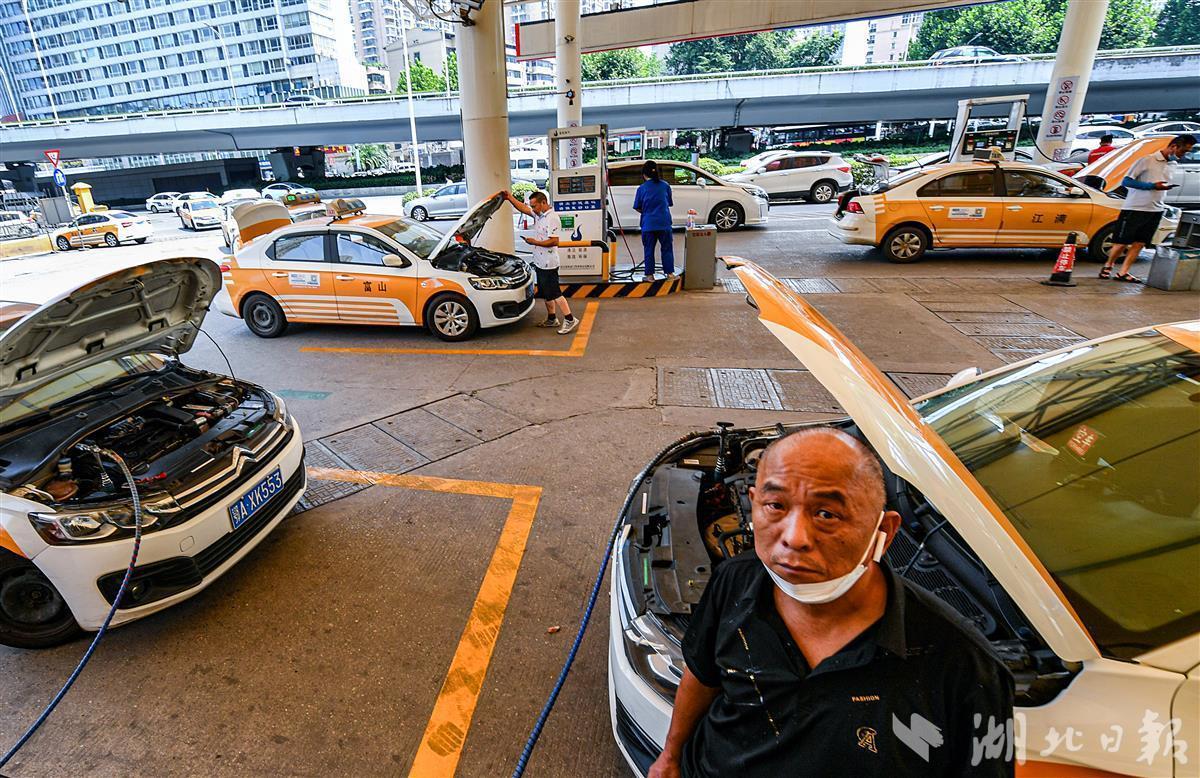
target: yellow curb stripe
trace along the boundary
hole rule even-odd
[[[465,626],[436,700],[409,773],[410,778],[452,778],[455,774],[504,619],[542,493],[541,487],[432,477],[312,467],[307,469],[309,477],[319,480],[331,480],[415,489],[450,494],[464,494],[512,499],[512,503]]]
[[[613,284],[604,289],[599,296],[602,298],[611,298],[616,296],[621,291],[622,287],[621,285]]]

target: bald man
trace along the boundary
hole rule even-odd
[[[678,690],[664,750],[649,772],[650,778],[841,776],[1013,776],[1012,749],[983,748],[989,731],[1003,730],[1012,718],[1013,679],[975,628],[935,597],[896,576],[880,559],[900,526],[900,514],[886,510],[882,465],[862,442],[834,428],[817,427],[786,436],[770,445],[760,460],[755,487],[750,490],[755,548],[719,565],[692,617],[683,645],[686,668]]]

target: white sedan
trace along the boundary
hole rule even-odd
[[[752,184],[738,183],[716,176],[686,162],[656,160],[662,180],[671,185],[674,206],[670,209],[674,227],[686,226],[689,210],[695,210],[697,224],[713,224],[722,232],[749,225],[766,225],[768,218],[768,195],[763,188]],[[609,163],[609,227],[625,230],[639,229],[640,214],[632,208],[637,188],[645,181],[642,175],[643,159]]]
[[[266,186],[262,191],[260,196],[283,202],[288,195],[311,194],[316,194],[316,190],[311,187],[305,186],[291,182],[277,182]]]

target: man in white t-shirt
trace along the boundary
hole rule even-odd
[[[534,236],[522,236],[526,243],[532,246],[532,258],[537,280],[537,297],[545,300],[547,319],[537,325],[541,327],[557,327],[558,334],[568,334],[578,326],[579,320],[574,317],[559,285],[559,270],[560,262],[557,248],[559,241],[557,234],[560,227],[560,221],[544,192],[535,191],[530,194],[528,206],[506,191],[503,196],[515,209],[534,218],[530,231]],[[556,311],[561,317],[561,323],[556,317]]]
[[[1111,277],[1120,282],[1139,283],[1143,281],[1128,272],[1144,246],[1152,241],[1162,216],[1166,191],[1178,185],[1172,182],[1174,161],[1186,155],[1196,143],[1196,138],[1188,133],[1174,137],[1166,148],[1136,161],[1122,182],[1128,192],[1117,223],[1109,256],[1098,276],[1103,279]],[[1113,277],[1112,272],[1116,261],[1123,253],[1125,257],[1119,272]]]

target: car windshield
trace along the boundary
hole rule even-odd
[[[980,482],[1054,579],[1104,655],[1128,659],[1197,632],[1200,627],[1200,482],[1200,354],[1155,330],[1076,348],[947,392],[920,403],[916,408]]]
[[[15,422],[73,401],[84,394],[121,379],[155,372],[166,364],[166,358],[152,354],[132,354],[100,362],[80,369],[36,387],[16,398],[0,409],[0,428],[7,427]]]
[[[191,210],[200,210],[216,208],[218,204],[212,201],[196,201],[191,206]]]
[[[417,222],[399,218],[385,224],[374,226],[375,230],[390,238],[421,258],[429,259],[432,251],[442,239],[442,234]]]

